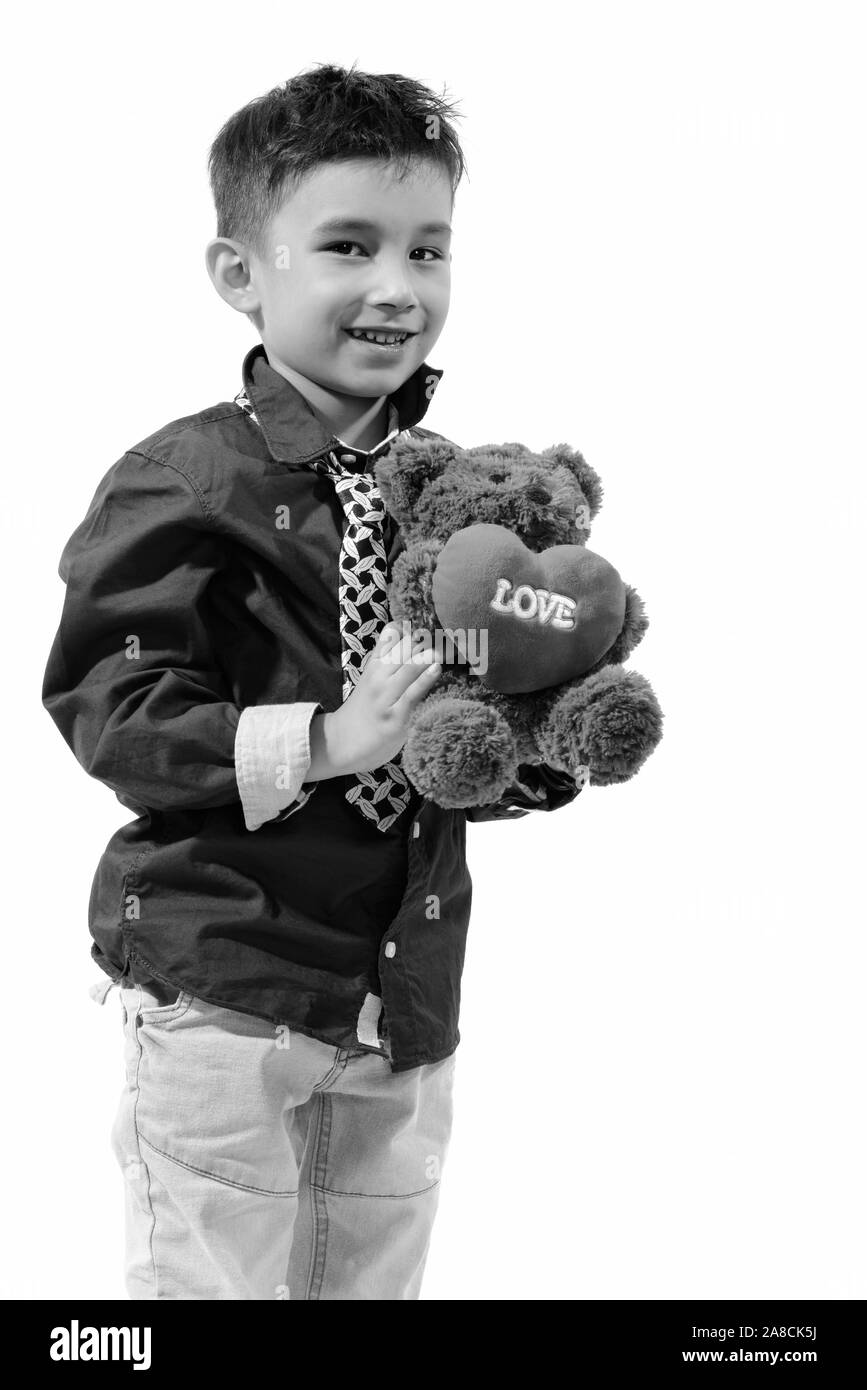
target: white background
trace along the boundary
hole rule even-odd
[[[234,396],[253,329],[217,297],[204,270],[204,246],[215,230],[205,167],[209,141],[237,107],[317,61],[404,72],[459,100],[469,172],[456,201],[451,318],[429,359],[445,376],[425,424],[460,442],[572,443],[600,473],[607,493],[591,541],[645,597],[652,627],[629,664],[649,677],[666,712],[665,741],[631,784],[588,790],[562,813],[469,828],[474,897],[458,1056],[455,1124],[423,1293],[427,1300],[867,1298],[862,758],[865,308],[864,7],[840,4],[631,4],[242,6],[209,4],[43,6],[11,21],[4,78],[6,354],[4,400],[5,865],[3,883],[4,1298],[122,1298],[122,1179],[108,1142],[123,1075],[119,999],[94,1006],[86,906],[102,846],[130,813],[78,766],[40,704],[41,677],[63,598],[56,562],[103,474],[126,448],[163,423]]]

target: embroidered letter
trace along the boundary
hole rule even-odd
[[[511,581],[505,578],[500,578],[497,582],[497,591],[493,599],[491,600],[490,607],[496,611],[507,612],[511,611],[511,603],[504,600],[507,593],[511,588]]]
[[[540,624],[553,626],[565,630],[572,630],[575,626],[574,614],[577,607],[577,602],[567,596],[542,588],[534,589],[528,584],[518,585],[511,597],[507,597],[512,587],[511,581],[501,577],[497,582],[497,590],[489,606],[496,611],[512,614],[523,620],[536,619]]]
[[[573,630],[575,626],[575,612],[577,605],[574,600],[565,596],[555,595],[558,605],[557,610],[552,621],[553,626],[566,630]]]
[[[538,600],[536,592],[528,585],[519,585],[515,591],[513,599],[513,608],[516,616],[523,618],[531,618],[536,615],[538,607]],[[529,600],[529,607],[522,606],[525,600]]]

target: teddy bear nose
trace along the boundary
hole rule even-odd
[[[548,504],[551,500],[551,492],[541,484],[531,484],[527,490],[527,496],[529,500],[541,504]]]

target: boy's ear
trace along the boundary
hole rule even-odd
[[[374,476],[387,510],[400,523],[406,525],[415,517],[420,496],[429,482],[442,474],[462,451],[446,440],[432,439],[419,440],[410,438],[396,441],[374,466]]]
[[[558,444],[543,450],[541,457],[551,459],[569,470],[577,480],[590,509],[590,520],[594,519],[601,507],[604,491],[599,475],[586,461],[581,453],[573,450],[566,444]]]

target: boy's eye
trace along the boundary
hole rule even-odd
[[[342,241],[344,242],[333,243],[323,248],[326,251],[333,251],[339,254],[343,254],[345,248],[357,247],[364,253],[364,248],[360,243],[352,241]],[[432,248],[417,248],[415,249],[431,256],[435,259],[443,259],[442,253]]]

